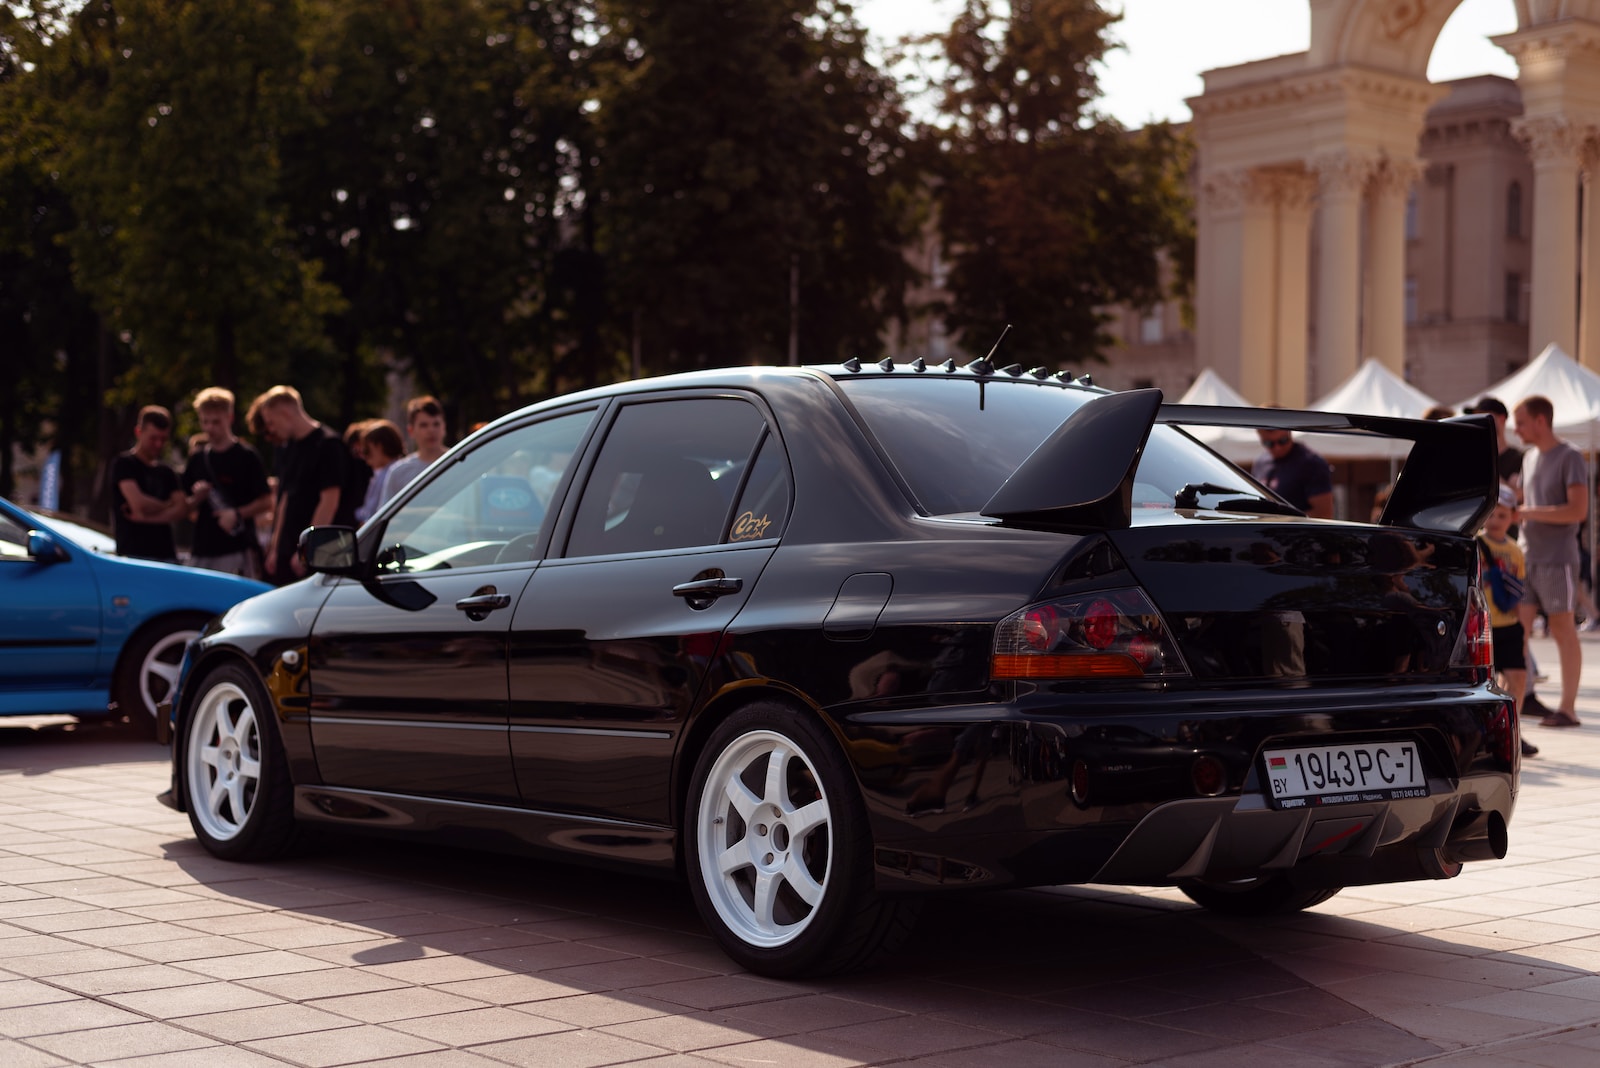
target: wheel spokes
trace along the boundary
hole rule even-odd
[[[242,824],[248,814],[247,802],[245,795],[246,782],[241,775],[235,775],[227,784],[227,790],[233,817],[235,823]]]
[[[718,871],[725,877],[751,866],[752,862],[748,849],[743,841],[727,848],[717,858]]]
[[[791,837],[797,844],[819,826],[825,826],[829,818],[829,809],[826,799],[818,799],[790,813],[786,812],[786,821]]]
[[[723,923],[747,945],[774,948],[790,944],[807,930],[828,898],[832,848],[832,809],[808,750],[778,731],[758,729],[739,736],[724,748],[708,773],[698,805],[698,867],[711,903]]]
[[[228,787],[224,779],[219,775],[212,779],[206,801],[208,810],[213,817],[219,821],[223,819],[221,814],[223,802],[229,797]]]
[[[762,800],[775,806],[784,812],[790,808],[787,781],[788,767],[793,754],[788,748],[780,745],[774,745],[769,752],[766,776]]]
[[[780,883],[777,872],[759,871],[755,880],[752,908],[756,925],[765,932],[773,932],[778,929],[774,917]]]
[[[225,684],[207,694],[196,714],[191,735],[190,788],[195,801],[195,812],[210,834],[226,840],[242,831],[255,801],[263,771],[259,725],[253,704],[237,688]]]
[[[162,681],[166,684],[169,692],[175,684],[179,674],[180,665],[157,660],[153,660],[146,665],[147,689],[149,678],[153,677]]]
[[[762,801],[737,775],[730,776],[723,792],[728,802],[741,818],[748,824]]]
[[[783,878],[794,892],[810,907],[815,908],[821,901],[824,888],[811,874],[801,861],[798,853],[791,853],[782,870]]]

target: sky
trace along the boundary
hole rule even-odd
[[[1106,0],[1106,5],[1125,14],[1112,31],[1125,47],[1110,53],[1101,75],[1102,109],[1128,126],[1138,127],[1154,120],[1187,121],[1191,118],[1185,99],[1203,92],[1200,71],[1306,50],[1309,44],[1309,4],[1304,0]],[[1516,77],[1513,59],[1486,38],[1516,29],[1513,0],[1464,0],[1441,32],[1430,63],[1429,78],[1436,82],[1489,73]],[[961,0],[854,0],[858,19],[876,36],[887,41],[906,34],[944,31],[963,5]]]

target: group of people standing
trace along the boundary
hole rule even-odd
[[[269,449],[275,476],[269,477],[260,453],[234,435],[235,397],[219,386],[201,390],[193,402],[200,426],[181,474],[165,462],[174,422],[168,409],[148,405],[137,414],[134,447],[116,458],[111,469],[115,538],[120,555],[175,562],[179,559],[173,525],[186,518],[193,523],[192,565],[259,578],[281,585],[302,577],[305,569],[296,552],[299,532],[309,526],[332,524],[359,525],[445,451],[446,423],[442,406],[433,396],[414,397],[406,406],[407,430],[416,450],[408,455],[398,426],[384,418],[354,423],[342,436],[309,415],[296,388],[279,384],[254,398],[245,421]]]
[[[1535,715],[1546,728],[1579,726],[1575,707],[1582,664],[1576,610],[1584,606],[1591,624],[1600,624],[1593,600],[1586,589],[1579,529],[1588,518],[1590,477],[1584,455],[1554,433],[1554,404],[1544,395],[1523,398],[1511,412],[1496,397],[1486,396],[1464,409],[1463,414],[1487,414],[1494,418],[1497,440],[1498,501],[1479,535],[1484,560],[1485,588],[1493,627],[1494,661],[1506,690],[1516,696],[1518,715]],[[1252,466],[1252,475],[1311,517],[1333,516],[1331,468],[1327,461],[1283,430],[1263,429],[1257,432],[1264,451]],[[1532,685],[1527,639],[1541,615],[1557,648],[1561,681],[1560,703],[1552,710],[1539,700]],[[1506,428],[1509,421],[1526,448],[1509,445]],[[1456,413],[1442,408],[1428,411],[1426,418],[1448,418]],[[1523,754],[1534,755],[1538,748],[1524,739]]]

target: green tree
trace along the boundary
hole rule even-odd
[[[217,4],[184,0],[89,0],[54,37],[42,21],[31,47],[32,145],[72,203],[77,225],[64,236],[77,285],[88,294],[104,323],[126,344],[132,359],[119,370],[110,401],[126,404],[152,400],[171,404],[199,385],[230,385],[279,377],[283,369],[326,356],[323,318],[338,308],[337,293],[318,277],[317,264],[295,255],[278,192],[278,143],[284,129],[300,119],[299,4],[256,0]]]
[[[1109,33],[1118,19],[1095,0],[1012,0],[1004,18],[988,0],[971,0],[943,38],[940,117],[925,134],[937,150],[939,220],[950,268],[948,324],[980,352],[1009,324],[1014,328],[1003,349],[1006,360],[1051,365],[1100,357],[1111,340],[1104,334],[1105,308],[1122,302],[1146,307],[1170,295],[1161,270],[1164,256],[1172,265],[1181,291],[1191,274],[1193,236],[1187,182],[1190,153],[1187,140],[1164,123],[1131,132],[1092,110],[1098,89],[1094,65],[1114,46]]]
[[[634,329],[648,370],[786,359],[790,326],[792,273],[797,274],[800,354],[806,363],[870,354],[879,348],[877,333],[907,281],[904,116],[895,84],[867,60],[863,32],[846,4],[821,0],[618,0],[602,5],[606,35],[595,103],[599,162],[592,197],[617,325]]]
[[[558,260],[573,241],[572,197],[581,134],[589,12],[582,4],[480,0],[459,4],[393,3],[388,0],[332,1],[315,5],[309,85],[314,120],[283,145],[303,253],[321,262],[348,302],[331,327],[342,358],[347,404],[372,368],[388,359],[414,374],[421,389],[440,395],[459,424],[493,416],[550,386],[552,364],[575,341],[570,302],[556,282]]]
[[[101,420],[99,355],[111,347],[87,298],[74,283],[71,258],[61,242],[76,225],[70,202],[44,166],[29,137],[33,105],[27,85],[35,70],[28,53],[37,50],[38,26],[9,9],[0,9],[0,355],[0,495],[15,495],[14,446],[32,447],[44,441],[63,453],[61,503],[69,507],[77,502],[80,468],[92,472],[98,462],[98,430]],[[61,25],[47,12],[44,25]]]

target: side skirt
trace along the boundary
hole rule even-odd
[[[295,787],[295,816],[305,821],[336,825],[362,832],[428,837],[448,845],[506,853],[531,853],[574,862],[669,874],[674,867],[677,835],[671,827],[470,802],[320,786]]]

